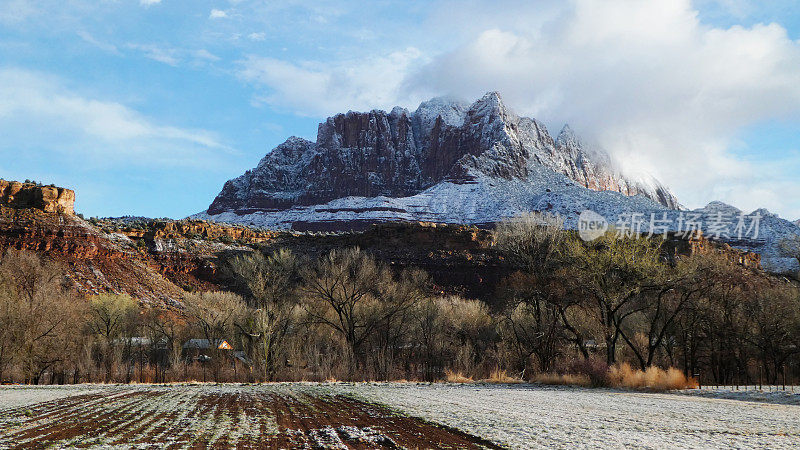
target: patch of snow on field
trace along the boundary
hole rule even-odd
[[[334,386],[335,391],[369,401],[378,402],[399,411],[462,430],[513,448],[550,447],[620,447],[671,448],[750,447],[797,448],[800,444],[800,407],[724,400],[672,394],[658,394],[560,387],[484,385],[411,384],[361,384]]]
[[[51,433],[55,447],[86,446],[119,446],[124,443],[184,447],[233,447],[236,442],[245,447],[265,442],[283,432],[291,446],[318,445],[332,448],[350,445],[395,447],[403,443],[388,436],[398,417],[388,412],[370,416],[370,423],[348,422],[349,413],[330,422],[326,412],[315,413],[310,399],[357,399],[386,406],[399,413],[441,424],[511,448],[635,447],[640,448],[800,448],[800,406],[787,403],[788,393],[727,392],[718,388],[663,394],[597,389],[527,385],[381,383],[279,383],[262,385],[107,385],[0,388],[0,449],[15,445],[43,446]],[[281,399],[284,413],[299,415],[289,430],[278,429],[274,400]],[[76,395],[102,393],[75,400],[73,406],[43,403]],[[366,410],[374,407],[352,401]],[[419,432],[420,421],[409,430]]]
[[[91,394],[99,391],[91,386],[77,385],[75,386],[3,386],[0,390],[0,414],[3,410],[32,405],[77,395]]]
[[[765,386],[759,390],[756,386],[740,386],[738,390],[731,387],[718,387],[680,391],[681,394],[697,396],[708,398],[747,401],[800,406],[800,390],[796,387],[791,389],[787,385],[786,390],[781,390],[777,387],[773,386],[769,388]]]

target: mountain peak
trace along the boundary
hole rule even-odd
[[[433,127],[437,118],[441,117],[444,123],[450,126],[457,127],[462,125],[464,121],[468,107],[466,103],[452,97],[443,96],[430,99],[421,103],[413,114],[415,119],[419,125],[421,134],[428,134]]]
[[[555,141],[556,145],[573,146],[577,147],[580,146],[580,140],[572,129],[567,123],[562,128],[557,137]]]
[[[501,96],[498,92],[492,91],[487,93],[469,107],[469,114],[473,116],[482,116],[494,113],[505,113],[506,109]]]
[[[728,204],[721,201],[712,201],[704,207],[697,210],[704,213],[714,214],[719,213],[726,214],[730,215],[741,214],[741,210],[733,206]]]
[[[575,137],[575,133],[569,125],[570,124],[565,124],[559,133],[557,140],[559,139],[566,138],[570,138]]]
[[[499,105],[503,103],[501,94],[497,91],[489,91],[483,95],[481,99],[478,100],[478,102],[491,102]]]

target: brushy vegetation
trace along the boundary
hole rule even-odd
[[[462,372],[455,372],[449,369],[445,369],[444,373],[445,375],[445,381],[449,383],[469,383],[473,382],[473,379],[464,375]]]
[[[622,364],[609,368],[608,379],[608,386],[639,389],[662,390],[697,388],[697,381],[689,377],[687,377],[680,371],[674,368],[670,368],[666,370],[653,366],[649,367],[645,370],[637,369],[633,369],[627,362]]]
[[[535,375],[531,382],[548,385],[557,385],[578,386],[589,387],[591,384],[589,377],[585,375],[567,374],[545,373],[541,373]]]
[[[673,368],[664,369],[652,366],[644,370],[633,368],[626,362],[605,368],[603,372],[598,372],[598,366],[592,369],[591,375],[584,372],[562,373],[543,373],[537,374],[529,381],[536,383],[550,385],[567,385],[589,387],[604,387],[634,389],[657,391],[696,388],[698,385],[696,380],[683,374],[680,370]]]
[[[707,384],[740,382],[796,380],[800,348],[800,293],[791,282],[766,276],[714,252],[684,256],[672,253],[661,238],[603,236],[589,244],[562,230],[559,218],[535,213],[500,224],[495,232],[496,248],[515,271],[499,285],[494,309],[483,302],[437,292],[425,273],[417,269],[396,270],[358,248],[337,249],[314,260],[303,259],[286,250],[235,255],[222,262],[219,273],[228,291],[187,293],[181,312],[141,308],[131,297],[105,294],[86,299],[74,297],[58,267],[25,252],[8,251],[0,263],[0,380],[33,383],[120,382],[326,380],[401,380],[510,383],[523,380],[542,383],[660,390],[692,387],[698,372]]]

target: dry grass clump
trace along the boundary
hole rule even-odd
[[[567,374],[545,373],[535,375],[535,376],[530,382],[548,385],[566,385],[588,387],[592,384],[590,379],[587,375],[579,374]]]
[[[506,370],[495,367],[490,373],[489,377],[483,381],[490,383],[519,383],[523,382],[521,379],[509,376]]]
[[[447,369],[445,372],[445,381],[449,383],[469,383],[473,382],[473,379],[464,375],[461,371],[454,371]]]
[[[666,370],[652,366],[643,371],[638,369],[633,369],[627,362],[611,367],[608,373],[608,384],[613,387],[621,387],[634,389],[663,390],[668,390],[696,388],[698,383],[692,378],[688,378],[679,370],[675,368],[670,368]]]
[[[603,360],[588,358],[577,358],[563,363],[553,372],[537,374],[529,381],[536,383],[554,385],[572,385],[590,387],[605,387],[635,389],[659,391],[696,388],[698,385],[695,379],[686,377],[681,371],[675,368],[663,369],[653,366],[643,370],[632,368],[628,362],[609,366]]]

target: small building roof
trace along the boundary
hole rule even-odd
[[[183,344],[183,349],[199,349],[204,350],[212,348],[223,350],[232,350],[233,348],[226,340],[222,339],[215,339],[211,340],[205,339],[190,339]]]

